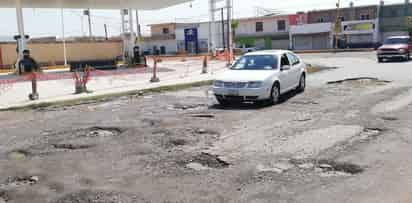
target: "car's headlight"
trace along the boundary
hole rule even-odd
[[[216,80],[215,82],[214,80],[213,86],[218,87],[223,87],[224,86],[224,82],[222,81]]]
[[[406,53],[408,51],[405,49],[399,49],[399,52],[402,53]]]
[[[263,82],[257,81],[250,81],[252,82],[248,82],[248,86],[246,87],[251,88],[260,88],[263,84]]]

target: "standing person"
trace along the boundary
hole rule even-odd
[[[38,72],[40,71],[39,67],[37,63],[30,55],[30,51],[28,50],[24,50],[23,53],[23,58],[19,61],[18,66],[19,75],[23,74],[24,73],[29,73]]]
[[[39,99],[39,95],[37,91],[37,77],[36,72],[39,72],[40,70],[39,66],[35,60],[30,56],[30,51],[28,50],[24,50],[23,53],[23,59],[20,60],[18,64],[19,74],[21,75],[24,73],[31,74],[32,86],[32,93],[28,95],[30,100],[35,100]]]

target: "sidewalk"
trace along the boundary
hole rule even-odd
[[[38,88],[40,99],[36,101],[30,101],[27,94],[31,93],[31,82],[27,81],[15,83],[8,88],[4,87],[0,87],[0,110],[36,105],[44,103],[49,103],[80,99],[84,99],[99,96],[121,93],[125,92],[136,91],[164,86],[183,84],[204,81],[213,79],[215,74],[225,70],[225,62],[219,61],[209,61],[208,74],[201,74],[202,64],[202,60],[188,60],[184,62],[178,61],[166,61],[158,64],[159,71],[158,76],[160,79],[160,83],[150,83],[149,79],[153,76],[151,71],[146,71],[123,74],[118,74],[91,78],[87,86],[92,93],[86,94],[74,95],[74,83],[73,79],[50,80],[38,82]],[[150,60],[148,64],[154,64]],[[161,71],[166,69],[169,71]]]

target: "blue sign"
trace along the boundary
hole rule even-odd
[[[190,28],[184,30],[185,40],[185,50],[189,52],[193,52],[198,53],[199,51],[198,33],[198,32],[197,28]]]

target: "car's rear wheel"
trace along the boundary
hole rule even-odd
[[[304,92],[306,87],[306,78],[305,74],[302,74],[300,78],[299,85],[297,89],[298,92]]]
[[[277,83],[275,83],[272,88],[271,90],[270,103],[273,105],[275,105],[279,103],[280,97],[280,85]]]

